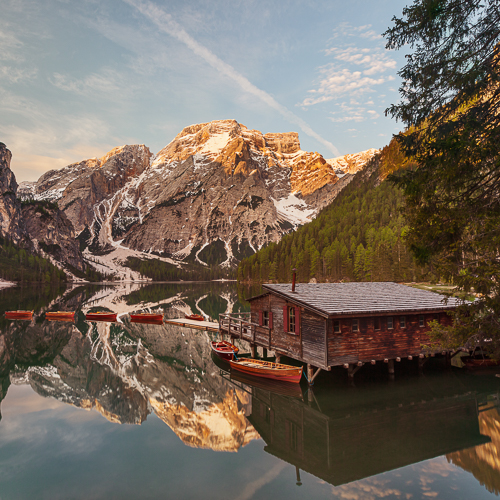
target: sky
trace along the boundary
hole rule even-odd
[[[0,140],[13,152],[11,167],[18,181],[36,181],[44,172],[92,157],[100,157],[113,148],[126,144],[146,144],[154,154],[169,144],[185,126],[223,119],[234,119],[245,126],[266,133],[298,132],[302,150],[316,151],[328,158],[385,146],[403,126],[384,114],[386,107],[399,101],[400,80],[397,73],[404,63],[404,52],[387,51],[382,33],[391,25],[392,16],[400,16],[405,3],[398,0],[244,0],[2,0],[0,22]]]

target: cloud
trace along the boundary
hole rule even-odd
[[[387,53],[381,49],[377,48],[361,48],[353,47],[341,48],[333,47],[325,51],[326,56],[333,55],[336,60],[337,60],[356,65],[365,67],[362,72],[366,75],[372,75],[390,70],[396,69],[396,61],[388,57]]]
[[[255,493],[264,486],[274,480],[281,472],[286,466],[287,464],[284,462],[279,461],[277,464],[266,473],[254,481],[249,483],[244,487],[241,488],[241,492],[235,500],[248,500],[254,497]]]
[[[94,73],[81,80],[57,73],[54,73],[53,78],[51,82],[58,88],[65,91],[70,91],[82,95],[88,96],[95,95],[96,92],[100,94],[113,94],[119,91],[121,100],[123,97],[123,93],[127,88],[120,82],[124,79],[117,72],[105,69],[100,73]]]
[[[368,119],[375,119],[380,116],[375,110],[371,109],[367,109],[366,107],[349,105],[344,102],[340,104],[340,111],[333,112],[330,114],[334,115],[328,118],[333,122],[339,123],[351,121],[356,122],[362,122]]]
[[[383,47],[371,43],[369,47],[357,46],[366,42],[360,39],[378,40],[373,31],[369,30],[370,25],[354,27],[347,23],[343,23],[335,29],[332,37],[328,42],[330,46],[324,50],[325,56],[335,60],[316,69],[320,75],[314,88],[308,91],[309,96],[304,99],[299,105],[305,107],[316,105],[348,96],[357,99],[364,94],[374,92],[376,87],[395,79],[393,73],[396,69],[396,61],[388,56],[388,52]],[[358,117],[351,117],[343,120],[337,119],[333,121],[347,121],[351,120],[360,121]],[[342,42],[338,44],[341,37]],[[354,41],[358,42],[355,46]]]
[[[244,91],[256,97],[271,108],[275,110],[291,123],[298,126],[304,133],[314,138],[326,147],[335,155],[339,155],[339,151],[333,144],[322,137],[311,128],[304,120],[293,113],[277,101],[269,94],[256,86],[234,68],[230,65],[224,62],[206,47],[201,44],[186,32],[183,27],[174,20],[171,15],[166,12],[152,3],[139,0],[122,0],[136,9],[153,23],[160,31],[168,34],[184,44],[194,53],[220,73],[220,74],[233,81]]]
[[[37,77],[38,73],[37,68],[32,68],[30,69],[26,68],[22,69],[9,66],[0,66],[0,80],[6,81],[11,84],[15,83],[19,83],[23,81],[29,81],[33,80]]]

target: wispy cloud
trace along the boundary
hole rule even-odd
[[[339,151],[333,144],[322,137],[317,133],[301,118],[280,103],[268,93],[256,86],[240,73],[235,68],[223,61],[205,46],[201,44],[185,31],[183,27],[174,20],[170,14],[150,2],[146,2],[138,0],[122,0],[135,8],[143,15],[156,25],[160,31],[168,34],[184,44],[195,54],[201,58],[221,74],[227,78],[233,81],[244,91],[256,97],[265,104],[279,113],[288,121],[297,126],[306,134],[315,139],[326,147],[335,155],[339,155]]]
[[[126,91],[130,88],[130,84],[125,85],[123,75],[113,70],[105,69],[101,72],[91,74],[82,79],[77,79],[70,76],[58,73],[54,73],[53,77],[51,81],[56,87],[62,90],[71,92],[88,97],[98,94],[99,96],[105,95],[108,97],[119,92],[119,99],[123,99]]]
[[[325,51],[325,56],[335,60],[318,68],[319,77],[315,88],[308,91],[309,96],[304,99],[299,105],[305,107],[312,106],[346,97],[358,99],[366,94],[374,92],[376,87],[395,79],[393,73],[396,69],[396,61],[389,57],[382,45],[372,43],[380,38],[370,29],[370,25],[355,27],[343,22],[334,32]],[[361,108],[357,108],[357,113],[349,115],[343,118],[333,118],[332,121],[362,121]],[[368,109],[365,118],[374,118],[378,113]],[[370,47],[358,47],[365,42],[360,39],[371,40]],[[374,101],[369,101],[370,106]]]

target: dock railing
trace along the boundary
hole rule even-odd
[[[231,337],[246,340],[252,343],[266,347],[270,347],[271,339],[269,327],[256,324],[251,321],[251,315],[251,312],[241,313],[219,314],[219,329],[221,333],[228,333]]]

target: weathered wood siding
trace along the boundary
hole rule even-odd
[[[377,361],[399,357],[418,356],[423,350],[421,345],[430,342],[427,333],[430,329],[429,323],[437,316],[441,324],[451,324],[451,318],[445,313],[424,313],[425,326],[419,326],[420,314],[413,314],[393,315],[393,329],[388,328],[388,315],[378,317],[381,329],[375,330],[375,317],[347,318],[337,318],[341,323],[341,333],[334,333],[333,321],[328,332],[328,362],[331,366],[349,363]],[[359,328],[357,333],[352,330],[352,319],[357,319]],[[405,318],[405,327],[401,327],[401,315]]]
[[[268,311],[271,315],[271,330],[265,327],[253,327],[251,338],[249,333],[242,335],[246,339],[275,351],[279,355],[287,355],[300,361],[321,367],[341,365],[346,363],[369,362],[373,360],[394,359],[398,357],[418,356],[423,350],[422,345],[429,342],[427,333],[430,329],[429,323],[437,317],[442,324],[451,324],[451,318],[444,312],[427,311],[422,313],[402,314],[386,314],[378,316],[380,328],[375,330],[375,318],[371,316],[354,317],[350,315],[327,320],[323,317],[307,309],[300,307],[298,335],[285,330],[284,307],[297,307],[281,297],[270,294],[251,300],[251,323],[259,324],[261,311]],[[340,332],[334,333],[334,324],[336,320],[340,321]],[[393,328],[388,328],[387,317],[393,317]],[[353,319],[358,320],[358,331],[353,331]],[[420,327],[420,315],[424,315],[425,325]],[[400,317],[405,316],[405,327],[401,326]]]
[[[339,365],[345,363],[354,363],[358,361],[358,343],[357,334],[353,334],[352,329],[352,322],[351,318],[339,318],[340,324],[340,333],[334,333],[334,321],[331,322],[331,328],[328,332],[328,363],[332,366]]]
[[[301,323],[302,345],[303,357],[304,361],[315,366],[325,366],[325,345],[326,323],[326,319],[320,316],[303,309],[301,312]]]

